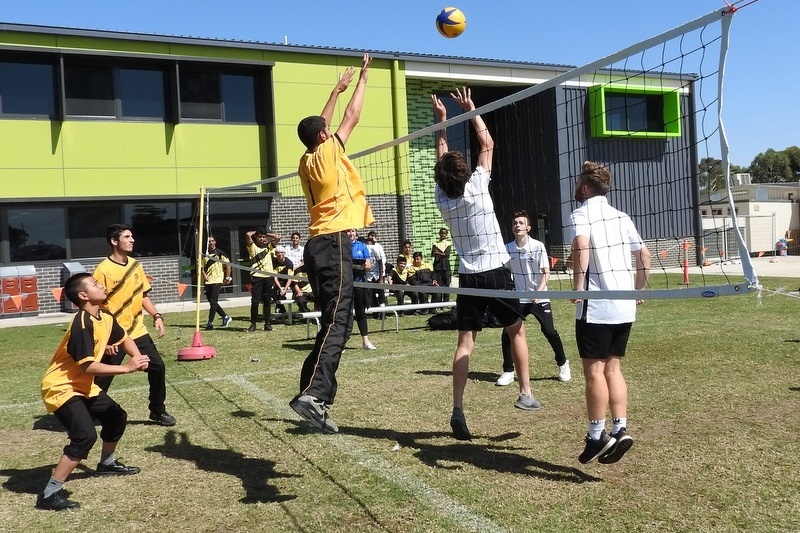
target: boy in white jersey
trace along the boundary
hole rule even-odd
[[[459,272],[459,287],[466,288],[514,290],[510,269],[505,265],[509,261],[488,189],[490,177],[494,143],[482,118],[478,115],[471,119],[480,147],[476,168],[471,174],[463,153],[448,150],[446,129],[439,130],[437,137],[437,162],[434,168],[436,184],[435,200],[443,218],[450,228],[452,238],[460,259]],[[520,392],[515,408],[534,411],[542,407],[531,393],[528,366],[528,350],[519,301],[513,298],[506,299],[459,295],[457,299],[457,316],[458,342],[453,361],[453,410],[450,423],[455,439],[471,440],[462,407],[464,391],[468,375],[469,359],[473,351],[477,332],[482,329],[484,313],[488,308],[503,326],[511,339],[512,351],[519,378]],[[450,95],[467,113],[475,108],[470,89],[463,87]],[[446,108],[436,95],[432,95],[433,110],[439,122],[446,121]]]
[[[585,439],[586,446],[578,461],[585,464],[597,459],[603,464],[616,463],[633,444],[633,439],[627,433],[627,386],[621,370],[621,360],[624,356],[630,331],[636,315],[636,306],[642,300],[622,300],[594,299],[588,296],[576,301],[576,339],[586,382],[585,387],[589,432]],[[646,285],[650,267],[650,254],[628,215],[610,206],[605,196],[611,187],[612,177],[607,168],[600,163],[586,161],[575,183],[575,199],[581,205],[571,214],[573,275],[573,291],[642,290]],[[614,422],[609,436],[605,429],[605,416],[609,408]],[[635,257],[635,275],[631,265],[631,254]]]
[[[512,223],[512,229],[515,239],[505,245],[510,257],[509,266],[512,272],[516,291],[546,291],[550,275],[549,260],[544,244],[528,235],[531,229],[529,216],[525,210],[514,212]],[[541,330],[554,352],[554,357],[559,369],[558,381],[567,382],[571,380],[570,368],[559,333],[555,328],[550,300],[541,298],[533,300],[520,299],[524,316],[533,315],[540,324]],[[495,385],[504,386],[511,384],[514,379],[514,369],[511,354],[510,339],[504,331],[501,338],[503,358],[503,372]]]

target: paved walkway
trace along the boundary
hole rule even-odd
[[[755,271],[759,278],[776,277],[800,277],[800,256],[781,256],[776,258],[766,256],[751,259]],[[0,329],[12,327],[42,324],[57,324],[69,322],[74,313],[49,313],[37,316],[0,319]],[[734,261],[721,264],[716,264],[706,267],[689,267],[690,281],[693,276],[702,274],[711,275],[725,274],[730,277],[743,278],[742,264]],[[157,305],[160,312],[164,313],[177,312],[188,312],[197,310],[195,300]],[[249,307],[250,299],[249,295],[243,297],[231,298],[220,301],[224,308]],[[208,303],[202,299],[200,306],[201,311],[208,311]],[[667,269],[671,272],[682,272],[682,269]],[[207,315],[201,315],[201,324],[205,321]]]

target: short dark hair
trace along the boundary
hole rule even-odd
[[[416,257],[422,258],[423,256],[422,252],[416,251],[418,252],[413,252],[412,257],[414,259],[418,258]]]
[[[69,277],[64,284],[64,291],[68,300],[78,307],[82,306],[82,302],[79,298],[79,293],[84,291],[86,278],[93,277],[89,272],[80,272]]]
[[[297,127],[298,137],[308,150],[312,150],[318,145],[317,140],[319,133],[325,130],[326,124],[325,119],[321,116],[310,116],[301,120]]]
[[[530,217],[525,209],[521,210],[515,211],[513,215],[512,220],[518,218],[523,217],[527,219],[529,226],[530,224]]]
[[[407,260],[405,256],[403,255],[399,255],[396,261],[396,263],[400,263],[407,264]]]
[[[109,245],[113,246],[112,239],[118,241],[121,235],[125,231],[133,231],[133,228],[127,224],[118,223],[110,225],[107,229],[106,238]]]
[[[448,198],[457,198],[463,195],[466,183],[470,180],[471,173],[464,156],[461,152],[455,151],[449,151],[442,155],[436,163],[434,167],[435,181],[440,188]]]
[[[300,233],[295,231],[291,234],[291,238],[295,238],[293,237],[296,236],[299,238],[301,238],[301,237]]]
[[[268,234],[266,228],[262,227],[257,227],[254,232],[254,235],[262,235],[267,236]]]

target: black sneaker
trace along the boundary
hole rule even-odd
[[[158,414],[151,412],[149,416],[150,420],[155,422],[160,425],[165,426],[174,426],[176,423],[176,419],[171,415],[165,412]]]
[[[267,331],[273,331],[273,328],[271,324],[265,324],[264,326],[264,330]]]
[[[255,332],[256,330],[256,324],[252,322],[247,330],[249,332]]]
[[[228,327],[231,323],[233,320],[230,316],[226,315],[223,319],[222,326],[224,328]]]
[[[290,406],[296,413],[309,422],[316,428],[329,433],[336,433],[339,429],[328,413],[324,402],[316,399],[311,396],[306,394],[297,397],[290,402]]]
[[[205,329],[208,330],[213,330],[214,328],[214,327],[213,323],[210,323],[210,322],[206,324]]]
[[[453,433],[453,437],[458,440],[471,440],[471,435],[467,426],[464,414],[462,410],[454,407],[450,422]]]
[[[78,502],[67,499],[63,491],[60,490],[55,492],[45,499],[42,492],[38,495],[35,506],[37,509],[58,511],[77,508],[81,505]]]
[[[632,437],[628,435],[625,428],[621,428],[618,432],[612,434],[612,438],[616,439],[615,445],[608,450],[605,454],[599,457],[598,462],[604,464],[613,464],[620,460],[623,456],[633,445],[633,441]]]
[[[140,473],[140,467],[126,466],[118,460],[115,460],[111,465],[105,465],[99,462],[96,468],[95,475],[99,476],[112,475],[130,475]]]
[[[616,444],[616,439],[603,430],[600,439],[597,440],[591,439],[588,434],[585,438],[586,445],[584,450],[578,458],[579,462],[583,464],[588,464],[604,454]]]
[[[276,307],[276,312],[280,314],[286,314],[286,308],[282,305]]]

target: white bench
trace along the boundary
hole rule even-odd
[[[433,302],[418,304],[410,304],[370,307],[365,310],[365,314],[381,314],[381,331],[385,331],[385,321],[386,315],[390,314],[394,316],[395,322],[395,331],[399,333],[399,320],[400,314],[406,311],[413,311],[425,309],[448,308],[452,308],[456,306],[456,301],[447,301],[443,302]],[[307,339],[311,339],[310,329],[310,325],[312,321],[316,322],[318,332],[321,326],[320,322],[321,312],[317,311],[312,312],[301,312],[296,314],[300,318],[306,320],[307,332]]]

